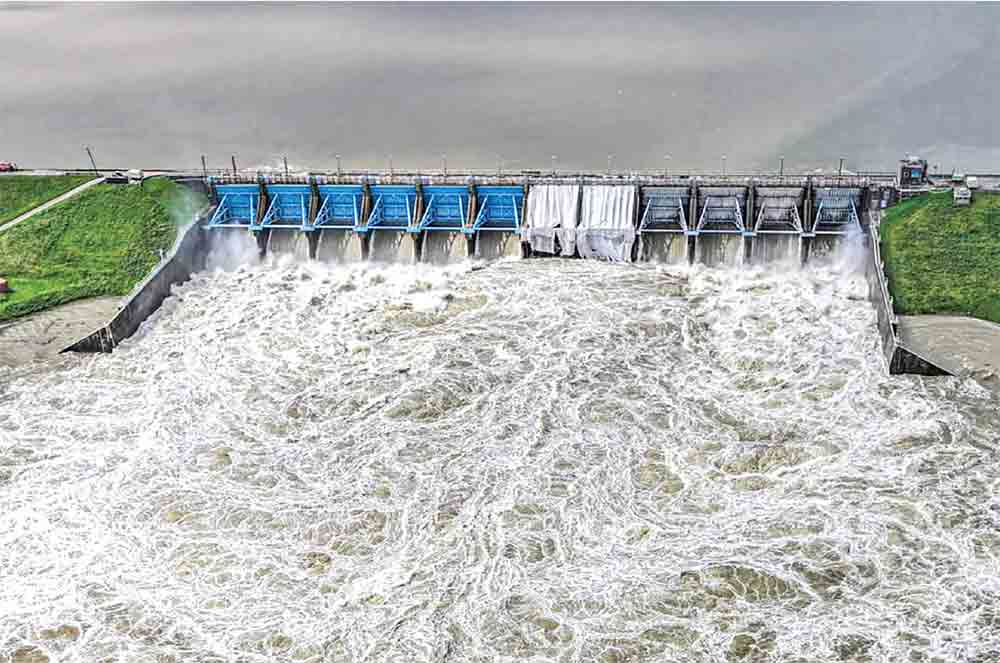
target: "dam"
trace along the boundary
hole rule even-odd
[[[177,177],[187,185],[208,191],[211,204],[180,236],[170,256],[136,289],[111,322],[63,350],[106,353],[135,332],[169,295],[171,288],[207,266],[212,255],[252,241],[258,258],[288,255],[329,264],[454,264],[468,261],[555,256],[625,263],[651,263],[677,266],[694,265],[731,269],[777,264],[789,267],[805,266],[812,257],[828,258],[851,246],[863,252],[869,299],[876,310],[882,350],[890,373],[949,374],[903,342],[879,251],[878,228],[881,209],[899,198],[900,190],[893,175],[694,175],[680,176],[561,174],[527,171],[519,177],[496,175],[395,173],[268,175],[235,172],[213,177]]]
[[[207,179],[215,206],[206,228],[219,231],[238,230],[254,234],[262,256],[279,249],[322,260],[369,259],[396,262],[446,262],[474,257],[488,259],[506,256],[556,255],[630,262],[635,261],[735,266],[781,260],[805,263],[812,252],[828,253],[842,237],[865,231],[869,214],[888,194],[892,179],[854,176],[697,176],[671,177],[581,174],[574,176],[532,174],[515,178],[502,176],[395,174],[381,173],[352,176],[318,175],[288,176],[231,175]]]

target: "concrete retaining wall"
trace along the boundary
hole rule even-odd
[[[869,298],[877,312],[877,323],[881,341],[882,350],[887,362],[890,374],[950,375],[952,374],[907,348],[901,343],[898,332],[898,321],[894,311],[892,299],[889,291],[880,249],[880,226],[881,216],[879,212],[873,212],[870,219],[868,259],[866,263],[866,279],[868,283]]]
[[[169,295],[172,285],[190,280],[192,274],[205,268],[205,263],[208,253],[208,232],[202,227],[211,216],[211,209],[200,214],[191,224],[180,230],[174,245],[171,250],[144,281],[137,286],[110,322],[63,350],[77,352],[111,352],[118,343],[131,336],[150,315],[155,312]]]

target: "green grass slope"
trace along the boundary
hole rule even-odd
[[[0,225],[92,179],[92,175],[68,175],[52,176],[6,175],[0,178]]]
[[[140,186],[99,185],[39,215],[0,234],[0,278],[7,278],[15,293],[0,296],[0,321],[9,319],[78,299],[96,296],[125,296],[158,263],[161,251],[168,252],[176,236],[178,225],[191,219],[194,213],[205,201],[167,179],[153,179]]]
[[[951,193],[928,194],[908,200],[885,211],[881,232],[883,255],[897,314],[928,314],[933,313],[967,315],[1000,323],[1000,195],[979,192],[973,194],[973,204],[968,207],[954,207]]]

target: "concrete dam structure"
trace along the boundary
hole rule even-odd
[[[382,174],[353,177],[319,176],[268,177],[236,175],[209,179],[209,185],[216,207],[206,227],[212,230],[240,230],[255,235],[261,254],[287,252],[327,261],[362,260],[439,263],[465,259],[539,255],[733,266],[787,260],[805,263],[811,253],[827,254],[841,237],[864,230],[866,210],[874,209],[891,183],[868,177],[767,176],[723,177],[526,176],[518,179],[499,176],[392,175]]]
[[[207,266],[208,256],[227,232],[254,236],[258,255],[279,254],[333,263],[367,260],[391,263],[445,263],[506,257],[556,256],[683,265],[697,263],[728,268],[778,262],[794,265],[831,252],[845,237],[867,235],[865,270],[870,300],[876,310],[883,351],[890,373],[945,374],[944,370],[910,350],[900,338],[879,252],[879,209],[896,199],[897,189],[892,178],[793,176],[675,177],[527,176],[518,181],[501,177],[390,175],[345,178],[323,175],[292,177],[231,176],[180,180],[188,185],[208,189],[212,202],[179,237],[169,256],[140,284],[109,323],[66,349],[71,351],[108,352],[134,333],[170,294],[172,286]]]

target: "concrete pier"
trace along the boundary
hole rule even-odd
[[[381,230],[369,232],[367,259],[372,261],[389,263],[408,264],[419,262],[420,255],[419,236],[404,230]]]
[[[437,231],[423,231],[420,241],[420,262],[435,264],[446,264],[460,262],[470,257],[470,240],[463,232]]]
[[[503,258],[516,258],[525,255],[520,236],[510,232],[481,230],[475,234],[473,255],[477,258],[488,260]]]
[[[671,233],[663,232],[659,233],[648,232],[640,234],[638,260],[664,264],[681,265],[689,264],[691,253],[689,249],[689,237],[681,233]]]
[[[744,264],[745,254],[744,243],[742,234],[732,233],[720,233],[716,234],[700,234],[695,239],[695,247],[694,262],[715,267],[739,267]]]
[[[313,235],[317,238],[316,243],[315,259],[327,263],[343,263],[356,262],[364,259],[367,255],[367,236],[358,234],[351,229],[339,229],[329,228],[315,231]]]

